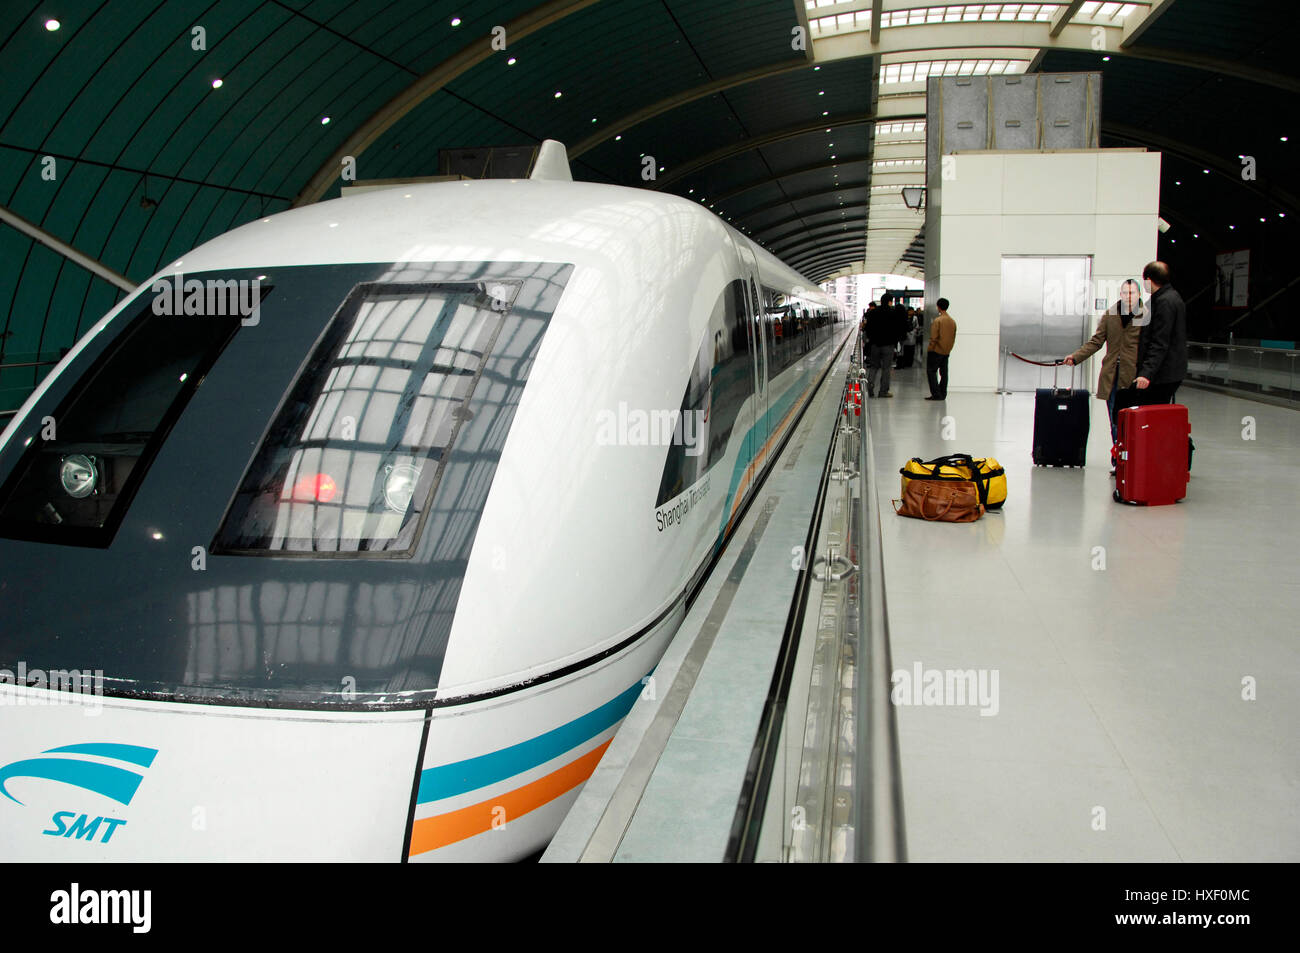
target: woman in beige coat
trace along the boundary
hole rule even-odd
[[[1104,343],[1107,349],[1102,362],[1096,397],[1107,402],[1113,445],[1117,439],[1117,396],[1120,391],[1132,387],[1135,378],[1140,330],[1140,322],[1133,319],[1143,317],[1144,312],[1139,283],[1131,278],[1121,286],[1120,298],[1103,316],[1094,336],[1074,353],[1064,359],[1064,364],[1072,366],[1086,359],[1097,351]]]

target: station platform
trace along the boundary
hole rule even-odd
[[[1184,386],[1177,398],[1189,408],[1196,451],[1187,498],[1176,506],[1132,507],[1112,501],[1107,416],[1103,402],[1094,400],[1086,469],[1035,468],[1032,464],[1033,395],[950,392],[946,402],[927,402],[923,368],[895,371],[892,398],[866,402],[874,471],[868,474],[867,502],[878,510],[892,672],[901,685],[932,672],[974,672],[981,691],[970,698],[926,698],[918,688],[894,697],[907,858],[911,861],[1281,861],[1300,859],[1300,653],[1294,622],[1300,587],[1294,571],[1300,514],[1293,467],[1300,454],[1300,417],[1292,410]],[[790,551],[806,536],[814,490],[824,466],[845,371],[841,363],[817,396],[760,497],[776,502],[754,506],[656,672],[662,699],[632,711],[543,861],[722,861],[790,599]],[[972,524],[932,524],[893,515],[900,466],[911,456],[930,458],[954,452],[996,457],[1007,469],[1007,505]],[[796,669],[790,704],[809,698],[809,668]],[[798,781],[798,759],[781,772],[783,784]],[[796,859],[772,850],[759,860]],[[881,676],[872,690],[889,691]]]
[[[1186,500],[1173,506],[1133,507],[1113,502],[1108,471],[1109,428],[1104,404],[1094,399],[1086,469],[1034,468],[1030,455],[1034,396],[950,392],[946,402],[927,402],[920,369],[900,375],[893,399],[870,401],[869,417],[879,474],[895,470],[908,458],[960,451],[997,457],[1007,469],[1009,497],[1003,511],[966,526],[884,518],[884,560],[894,668],[999,670],[997,716],[982,716],[976,708],[897,706],[909,855],[914,860],[1272,861],[1300,859],[1300,648],[1294,635],[1300,585],[1294,572],[1300,513],[1293,468],[1300,457],[1300,416],[1293,411],[1184,386],[1176,396],[1189,410],[1196,451]],[[884,478],[877,483],[878,503],[897,490]],[[953,441],[942,440],[945,417],[955,430]]]

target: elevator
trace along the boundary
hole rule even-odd
[[[1054,368],[1030,365],[1013,357],[1012,352],[1034,361],[1054,361],[1071,354],[1088,338],[1092,308],[1090,256],[1003,256],[1001,262],[999,391],[1004,392],[1031,392],[1040,387],[1052,387]],[[1056,375],[1063,387],[1070,375],[1070,368],[1059,368]],[[1087,387],[1087,381],[1074,370],[1075,387]]]

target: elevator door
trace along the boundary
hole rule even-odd
[[[1091,257],[1037,257],[1009,256],[1002,259],[1001,307],[1000,331],[1001,389],[1005,391],[1032,391],[1037,388],[1052,386],[1053,368],[1029,365],[1011,356],[1011,351],[1034,361],[1051,361],[1063,358],[1075,350],[1087,339],[1091,301],[1090,284]],[[1068,386],[1069,368],[1061,368],[1059,374],[1060,386]],[[1086,383],[1075,370],[1075,386],[1086,387]]]

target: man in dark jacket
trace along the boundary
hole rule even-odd
[[[905,313],[901,307],[894,305],[892,296],[886,293],[882,298],[880,307],[868,313],[865,332],[865,336],[869,344],[868,396],[891,397],[890,386],[895,347],[905,334]]]
[[[1187,346],[1186,309],[1182,298],[1170,284],[1168,266],[1161,261],[1153,261],[1144,268],[1143,281],[1150,296],[1149,323],[1141,327],[1137,360],[1136,393],[1129,403],[1134,405],[1173,403],[1175,393],[1187,373]]]

